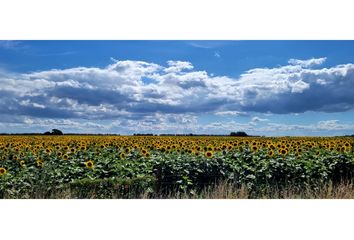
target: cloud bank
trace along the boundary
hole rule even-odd
[[[112,59],[113,63],[103,68],[89,67],[82,67],[63,69],[55,69],[21,74],[0,72],[0,122],[30,121],[35,121],[27,119],[37,119],[38,124],[44,124],[43,120],[72,121],[85,121],[95,127],[95,122],[108,120],[112,122],[129,125],[131,123],[137,127],[137,122],[143,125],[144,129],[152,129],[171,124],[182,126],[196,124],[196,119],[198,115],[207,113],[218,116],[238,116],[249,112],[258,113],[271,113],[278,114],[303,113],[308,111],[321,112],[342,112],[354,109],[354,95],[351,91],[354,87],[354,64],[350,63],[326,68],[319,67],[327,58],[314,58],[309,60],[289,59],[288,65],[271,68],[257,68],[246,71],[237,78],[233,78],[226,76],[212,76],[207,71],[195,70],[192,63],[184,61],[168,61],[165,66],[154,63],[140,61],[118,60]],[[260,118],[253,118],[253,125],[260,122],[265,122]],[[159,119],[156,123],[153,119]]]

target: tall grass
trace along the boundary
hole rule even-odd
[[[332,182],[320,186],[312,187],[298,188],[290,185],[290,186],[279,188],[273,185],[268,185],[263,188],[256,191],[249,191],[246,186],[242,186],[238,188],[232,184],[225,182],[223,182],[207,188],[203,189],[200,193],[195,195],[187,194],[181,195],[181,198],[200,199],[350,199],[354,198],[354,186],[352,182],[342,182],[339,184],[334,185]]]
[[[114,191],[110,191],[114,194],[106,195],[101,195],[94,190],[90,190],[89,194],[85,194],[85,198],[92,199],[100,198],[107,199],[192,199],[354,199],[354,186],[353,182],[342,182],[334,185],[332,182],[312,187],[299,188],[294,186],[281,187],[281,188],[274,185],[268,185],[258,189],[257,191],[248,189],[246,185],[236,186],[234,184],[227,182],[219,182],[200,189],[198,192],[194,191],[182,191],[175,189],[165,193],[150,191],[144,191],[139,193],[135,192],[131,192],[124,195],[121,195]],[[40,189],[35,189],[18,198],[31,199],[74,199],[83,198],[77,191],[73,191],[69,188],[64,188],[60,190],[50,191],[42,188]],[[9,198],[8,196],[4,195],[3,198]]]

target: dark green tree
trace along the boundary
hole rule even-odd
[[[63,132],[60,130],[56,129],[52,129],[52,135],[63,135]]]
[[[230,136],[236,136],[245,137],[249,135],[245,132],[243,131],[240,131],[236,132],[232,132],[231,131]]]
[[[48,132],[44,132],[44,135],[63,135],[63,132],[60,130],[56,129],[52,129],[52,132],[46,131]]]

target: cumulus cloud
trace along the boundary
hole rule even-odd
[[[207,133],[213,129],[208,129],[203,125],[198,124],[197,116],[192,114],[161,114],[158,113],[137,118],[126,118],[107,122],[107,121],[96,120],[94,121],[79,119],[46,119],[35,117],[20,117],[3,119],[0,123],[0,132],[6,132],[10,129],[11,130],[15,129],[19,132],[39,132],[49,130],[54,127],[62,130],[66,133],[76,132],[81,133],[118,133],[122,134],[141,133],[169,133],[186,134],[190,133],[203,132]]]
[[[247,113],[243,112],[235,111],[219,111],[214,113],[216,114],[214,115],[223,116],[247,116]]]
[[[271,133],[272,132],[301,132],[306,133],[305,135],[308,133],[330,132],[353,131],[354,131],[354,124],[343,123],[338,120],[327,120],[323,121],[319,121],[316,123],[310,124],[304,125],[306,124],[297,124],[269,123],[267,124],[268,126],[257,129],[260,131]]]
[[[251,119],[251,123],[256,124],[260,122],[265,122],[270,120],[263,118],[261,118],[256,116]]]
[[[64,69],[55,69],[22,74],[18,73],[0,73],[0,117],[13,115],[39,119],[49,118],[58,120],[62,119],[96,121],[108,120],[123,124],[143,127],[147,129],[164,125],[167,132],[172,121],[177,118],[175,126],[185,126],[186,130],[191,128],[197,116],[202,113],[213,114],[219,116],[242,116],[249,112],[282,114],[293,113],[302,113],[307,111],[338,112],[354,109],[354,96],[351,91],[354,87],[354,64],[349,63],[326,68],[311,68],[323,63],[327,58],[315,58],[307,60],[290,59],[288,65],[271,68],[257,68],[246,71],[237,78],[233,78],[225,76],[212,76],[206,71],[200,70],[194,70],[192,63],[184,61],[168,61],[165,66],[149,62],[112,59],[113,63],[103,68],[93,67],[80,67]],[[182,119],[193,119],[192,124],[187,128]],[[250,122],[254,125],[265,120],[257,117]],[[155,123],[150,119],[161,119]]]
[[[308,111],[335,112],[347,111],[354,108],[354,98],[350,91],[354,86],[354,64],[342,64],[330,68],[314,69],[303,68],[298,65],[291,65],[273,68],[252,69],[241,76],[234,85],[239,95],[239,110],[246,111],[280,113],[300,113]]]
[[[181,72],[183,70],[189,70],[193,69],[193,65],[189,62],[183,61],[175,61],[169,60],[171,61],[167,61],[168,67],[163,70],[168,73],[173,72]]]
[[[198,130],[199,128],[202,133],[213,133],[217,134],[224,133],[228,133],[232,131],[236,131],[240,130],[245,131],[250,134],[261,135],[275,136],[280,135],[286,135],[286,134],[303,136],[324,134],[333,135],[340,135],[346,132],[350,132],[354,131],[354,124],[343,123],[338,120],[327,120],[325,121],[320,121],[310,124],[294,124],[276,123],[268,121],[265,125],[257,126],[251,121],[248,123],[240,123],[236,121],[220,122],[214,122],[203,125],[198,126]]]
[[[322,58],[314,58],[306,60],[292,59],[291,59],[287,62],[292,65],[299,65],[306,68],[306,67],[310,67],[323,64],[326,60],[328,58],[324,57]]]

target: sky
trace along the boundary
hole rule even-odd
[[[330,136],[354,134],[354,41],[183,41],[18,41],[0,40],[0,133],[21,133],[42,132],[57,128],[66,133],[111,133],[123,135],[137,133],[173,133],[228,134],[233,131],[244,131],[249,134],[267,136]]]

